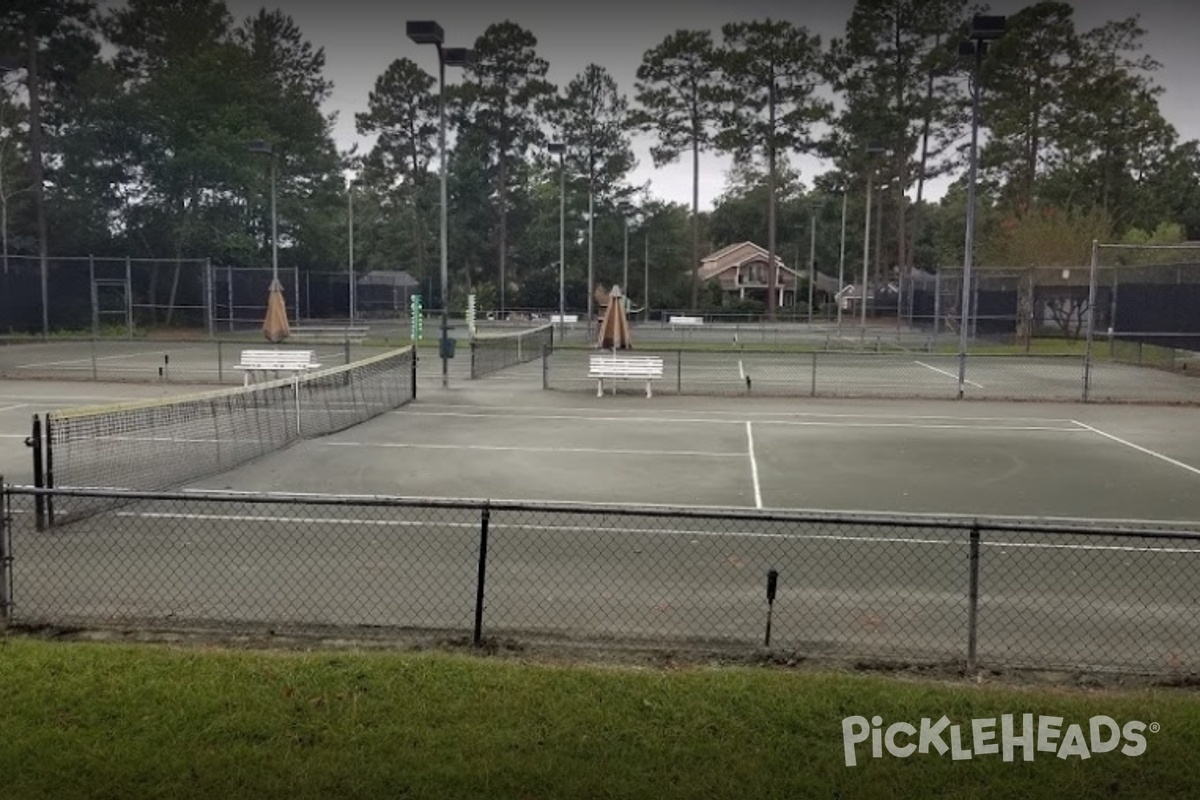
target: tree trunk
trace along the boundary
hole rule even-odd
[[[693,313],[697,311],[699,299],[699,279],[698,275],[700,266],[699,227],[698,211],[699,203],[699,142],[696,138],[692,141],[693,163],[692,219],[691,224],[692,246],[692,263],[691,296],[690,309]]]
[[[898,317],[900,312],[900,301],[908,272],[908,266],[906,256],[906,236],[905,213],[909,150],[907,146],[908,109],[905,102],[905,87],[908,77],[908,67],[903,56],[901,11],[897,9],[894,37],[896,56],[895,94],[896,110],[902,126],[898,134],[898,140],[895,148],[897,189],[896,194],[897,209],[896,224],[896,262],[899,278],[898,283],[901,293],[898,297],[897,310]]]
[[[44,173],[40,97],[40,83],[38,67],[38,45],[35,12],[30,11],[27,19],[26,42],[28,54],[27,73],[27,86],[29,98],[30,154],[31,179],[34,192],[39,259],[39,268],[43,294],[42,299],[43,328],[48,329],[49,312],[47,307],[48,277],[48,239],[44,192]]]
[[[502,147],[499,153],[498,173],[499,189],[498,193],[500,225],[499,236],[499,303],[502,319],[506,310],[506,297],[507,283],[506,272],[507,216],[507,188],[506,159]],[[505,136],[502,129],[501,137]]]
[[[776,308],[775,289],[777,280],[776,247],[776,158],[775,135],[776,111],[773,78],[769,91],[769,128],[767,144],[768,158],[768,253],[769,262],[767,270],[768,280],[766,303],[766,316],[769,321],[774,321],[776,317]]]
[[[175,256],[175,263],[169,295],[165,322],[168,327],[172,324],[174,310],[176,301],[178,286],[180,278],[182,257],[181,254],[181,249],[177,246]]]

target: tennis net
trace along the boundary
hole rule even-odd
[[[506,368],[541,358],[545,349],[553,350],[553,323],[539,327],[514,333],[498,334],[477,337],[471,340],[471,379],[479,378]]]
[[[176,398],[54,411],[46,414],[46,486],[63,488],[110,488],[158,491],[223,472],[300,441],[349,428],[409,402],[413,396],[414,353],[411,347],[293,378],[283,378],[236,389],[229,389]],[[51,517],[60,522],[94,514],[115,503],[107,498],[59,497]]]

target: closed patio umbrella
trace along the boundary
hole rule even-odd
[[[619,286],[614,286],[610,293],[606,312],[601,325],[597,347],[605,349],[632,349],[632,344],[629,327],[625,312],[622,292]]]
[[[266,316],[263,325],[264,338],[273,343],[281,342],[289,336],[290,332],[282,286],[278,279],[273,279],[269,291]]]

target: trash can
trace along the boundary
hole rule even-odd
[[[439,356],[442,358],[453,358],[455,355],[456,339],[447,337],[439,340]]]

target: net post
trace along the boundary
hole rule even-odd
[[[44,455],[44,488],[50,490],[54,488],[53,465],[53,428],[51,415],[48,413],[45,418],[43,429]],[[48,493],[45,497],[45,527],[54,527],[54,509],[53,496]]]
[[[410,348],[411,392],[411,399],[415,400],[417,397],[417,392],[418,362],[419,358],[418,353],[418,349],[414,343]]]
[[[295,406],[296,430],[297,439],[302,436],[301,415],[300,393],[299,389],[300,381],[298,372],[293,377],[293,390]]]
[[[26,445],[32,449],[33,475],[34,487],[38,489],[44,488],[43,437],[40,415],[33,415],[31,435],[26,441]],[[36,527],[39,532],[45,529],[45,496],[38,493],[35,497],[35,511]]]
[[[1086,403],[1089,399],[1094,336],[1095,304],[1096,304],[1099,243],[1095,238],[1092,243],[1091,260],[1089,282],[1089,294],[1087,314],[1086,345],[1084,358],[1083,381],[1081,400]]]

